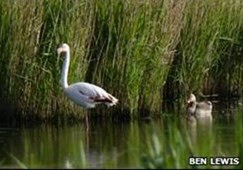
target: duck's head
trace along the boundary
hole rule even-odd
[[[194,94],[192,93],[188,96],[187,100],[187,104],[196,102],[196,98]]]

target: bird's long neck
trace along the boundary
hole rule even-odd
[[[61,84],[64,89],[68,87],[68,80],[67,82],[68,78],[68,73],[70,61],[70,51],[66,51],[65,54],[65,58],[62,69]]]

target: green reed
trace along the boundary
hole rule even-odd
[[[174,87],[175,95],[177,95],[178,91],[182,93],[190,91],[209,93],[217,93],[222,96],[237,95],[241,94],[243,89],[238,87],[242,82],[243,61],[241,55],[243,50],[239,46],[242,42],[242,26],[243,18],[242,1],[228,1],[226,4],[219,1],[211,0],[202,2],[200,1],[189,1],[186,6],[184,11],[185,13],[183,19],[184,26],[182,27],[180,41],[177,47],[178,52],[177,55],[178,60],[175,60],[175,66],[172,72],[172,80],[168,81],[169,88]]]
[[[59,84],[62,61],[57,57],[55,52],[58,42],[64,42],[68,40],[72,42],[69,38],[73,40],[78,39],[74,43],[80,48],[73,48],[72,54],[76,54],[71,63],[71,69],[70,80],[83,75],[86,66],[83,53],[85,36],[89,30],[86,22],[90,22],[85,12],[81,16],[76,10],[82,11],[86,9],[87,2],[75,1],[70,2],[66,1],[58,1],[54,2],[48,1],[33,1],[30,3],[27,1],[14,1],[13,6],[9,0],[8,2],[1,2],[1,7],[5,7],[4,11],[10,12],[2,15],[2,22],[1,31],[5,38],[1,38],[1,45],[3,53],[1,57],[2,71],[2,77],[5,86],[0,89],[5,93],[1,93],[1,99],[14,106],[17,111],[22,113],[27,118],[47,118],[54,117],[57,112],[68,114],[67,108],[71,105],[65,101]],[[77,34],[83,38],[77,39]],[[76,19],[69,20],[69,16]],[[80,29],[70,29],[77,27]]]
[[[94,116],[122,117],[126,115],[130,117],[148,116],[162,111],[162,102],[175,96],[182,98],[189,90],[223,94],[226,88],[228,94],[242,94],[242,76],[243,64],[241,56],[243,2],[238,0],[223,2],[214,0],[200,1],[189,1],[183,0],[179,2],[169,1],[129,1],[117,0],[93,1],[79,0],[69,1],[65,0],[49,1],[45,0],[33,1],[22,0],[18,1],[0,1],[0,48],[1,52],[0,61],[0,99],[3,103],[0,109],[8,112],[19,113],[27,119],[39,118],[44,119],[52,118],[58,121],[65,121],[66,117],[79,118],[83,110],[69,101],[62,92],[59,82],[61,74],[62,59],[57,57],[55,50],[58,44],[65,42],[71,46],[71,62],[69,74],[69,83],[84,81],[92,82],[104,88],[119,99],[119,105],[108,110],[103,108],[96,110]]]

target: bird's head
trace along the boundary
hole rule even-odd
[[[57,52],[59,56],[62,52],[68,52],[70,49],[68,44],[64,43],[60,45],[59,45],[57,49]]]
[[[188,96],[187,100],[187,104],[189,104],[193,102],[196,102],[196,98],[194,94],[192,93]]]

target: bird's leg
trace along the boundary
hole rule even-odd
[[[86,129],[87,133],[89,130],[89,125],[88,116],[88,112],[89,111],[85,110],[85,117]]]

